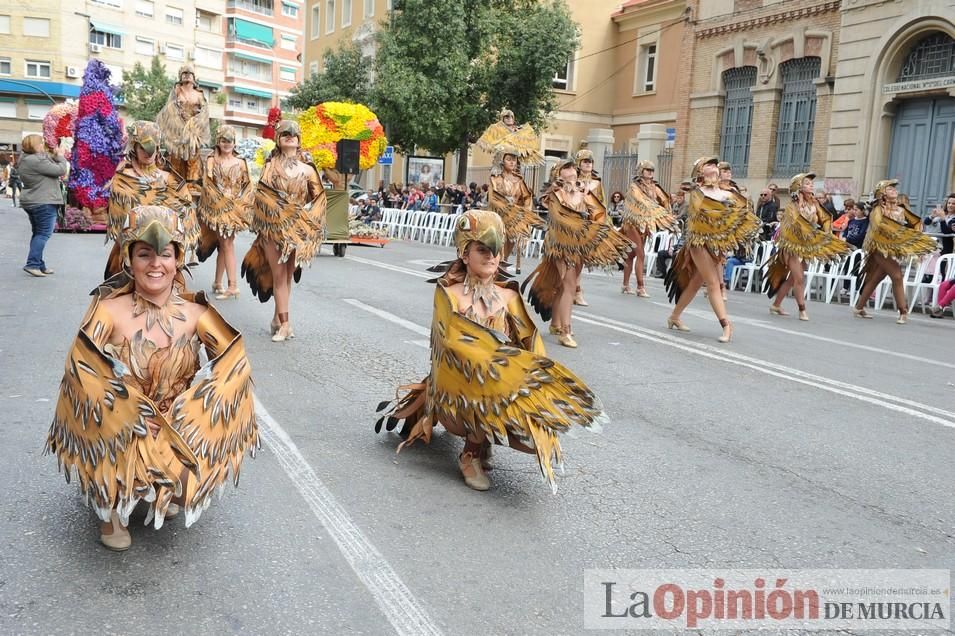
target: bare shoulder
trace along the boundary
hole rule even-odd
[[[115,319],[124,315],[131,314],[133,304],[131,294],[125,294],[123,295],[101,300],[99,304],[100,308]]]
[[[208,310],[208,306],[193,302],[187,301],[182,309],[188,318],[190,323],[197,322],[202,315]]]
[[[506,287],[499,287],[499,292],[501,297],[504,304],[508,304],[520,296],[518,292],[510,288]]]

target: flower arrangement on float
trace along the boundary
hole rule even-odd
[[[85,71],[76,115],[75,142],[71,160],[71,170],[67,186],[71,201],[81,208],[91,221],[91,228],[105,230],[106,209],[109,201],[109,184],[122,157],[126,136],[123,123],[118,114],[113,89],[109,83],[111,72],[101,61],[93,59],[89,61]]]
[[[304,151],[310,152],[314,162],[318,168],[334,168],[337,160],[336,143],[344,138],[360,141],[360,154],[359,167],[363,170],[372,168],[384,152],[387,145],[384,129],[377,117],[368,107],[362,104],[339,102],[325,102],[309,108],[300,114],[298,119],[302,132],[301,146]]]
[[[58,148],[62,139],[73,139],[78,106],[74,103],[65,102],[56,104],[45,114],[43,121],[43,137],[46,144],[49,148]],[[70,151],[66,151],[65,158],[70,159]]]

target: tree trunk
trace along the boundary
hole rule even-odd
[[[457,176],[455,183],[467,185],[467,175],[469,152],[469,140],[467,135],[465,135],[461,142],[461,145],[458,152],[459,154],[459,158]]]

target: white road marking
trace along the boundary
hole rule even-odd
[[[421,347],[425,349],[430,349],[430,341],[422,339],[423,340],[405,340],[406,343]]]
[[[580,321],[634,336],[678,349],[692,354],[751,369],[755,371],[857,400],[932,422],[950,428],[955,428],[955,413],[926,404],[792,368],[765,360],[736,353],[720,347],[685,341],[672,336],[631,324],[577,310],[575,314]],[[346,302],[418,333],[425,328],[388,312],[349,298]],[[355,259],[363,263],[419,277],[419,272],[367,259]]]
[[[748,368],[759,372],[900,412],[951,428],[955,428],[955,413],[926,404],[845,382],[730,351],[724,348],[698,343],[691,343],[672,336],[641,327],[585,312],[578,311],[575,319],[584,322],[676,348],[693,354]]]
[[[307,462],[293,441],[277,421],[272,418],[262,404],[256,399],[256,414],[260,424],[260,435],[297,488],[314,514],[328,532],[355,573],[369,591],[380,609],[398,634],[403,636],[440,635],[441,631],[379,551],[365,537]]]
[[[955,369],[955,364],[910,354],[875,347],[799,331],[792,330],[777,326],[762,320],[732,316],[733,323],[745,324],[765,329],[818,341],[871,352],[883,355],[888,355],[921,363]],[[688,309],[684,313],[704,318],[712,318],[714,314],[702,310]],[[672,308],[672,305],[658,302],[652,303],[662,307]]]
[[[360,257],[346,255],[345,258],[359,263],[370,265],[426,279],[436,278],[439,274],[414,270],[373,260]]]
[[[421,326],[397,316],[391,313],[366,304],[356,299],[344,299],[344,302],[378,316],[384,319],[399,325],[418,334],[430,337],[430,329]]]

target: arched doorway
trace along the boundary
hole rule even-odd
[[[888,174],[902,181],[902,189],[909,197],[913,210],[922,214],[939,204],[952,188],[953,168],[953,144],[955,140],[955,96],[920,96],[902,100],[897,108],[893,124]],[[897,80],[900,88],[909,88],[922,95],[932,82],[955,77],[955,39],[944,33],[935,32],[919,40],[906,56]]]

